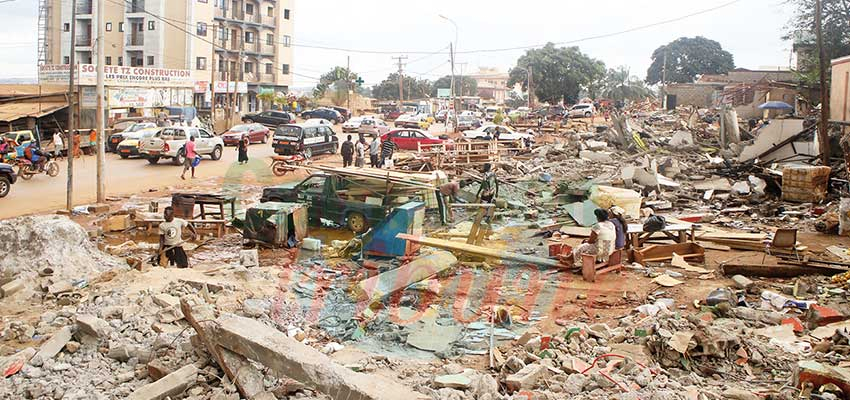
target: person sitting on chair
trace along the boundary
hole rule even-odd
[[[615,251],[616,229],[613,223],[608,220],[608,211],[601,209],[593,210],[598,222],[591,227],[591,236],[573,250],[574,265],[580,266],[582,263],[582,255],[595,255],[597,260],[601,260],[607,263],[608,257]]]

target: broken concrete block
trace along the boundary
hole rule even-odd
[[[434,387],[439,388],[466,389],[470,387],[471,383],[471,379],[463,374],[454,374],[452,375],[445,375],[439,376],[434,378]]]
[[[150,351],[144,350],[138,346],[128,344],[110,343],[107,355],[110,358],[120,361],[125,362],[132,358],[136,358],[141,362],[146,362],[150,359],[151,353]]]
[[[240,261],[240,265],[247,268],[255,267],[259,267],[259,257],[257,249],[251,249],[247,250],[241,250],[239,259]]]
[[[513,391],[524,389],[533,389],[539,380],[549,375],[549,368],[542,364],[536,363],[527,365],[518,372],[507,377],[505,382],[508,388]]]
[[[744,181],[740,181],[735,183],[732,187],[732,191],[734,194],[741,195],[749,195],[750,193],[750,187],[748,182]]]
[[[66,326],[57,331],[46,341],[42,345],[38,352],[30,361],[31,365],[40,366],[45,361],[51,359],[63,349],[73,336],[73,331],[71,326]]]
[[[158,305],[165,308],[179,306],[179,300],[177,297],[170,295],[166,293],[160,293],[153,296],[153,302]]]
[[[0,298],[8,297],[17,292],[21,290],[25,287],[24,281],[21,279],[16,279],[11,281],[0,286]]]
[[[98,203],[96,204],[90,205],[87,207],[87,211],[91,213],[97,214],[98,213],[104,213],[109,212],[109,205],[107,204],[102,203]]]
[[[754,285],[753,281],[747,278],[742,275],[736,275],[731,278],[732,279],[734,283],[736,288],[741,289],[748,289]]]
[[[694,140],[693,136],[690,132],[684,131],[676,131],[673,135],[670,141],[670,145],[674,147],[689,146],[694,145]]]
[[[196,383],[199,370],[193,364],[189,364],[166,376],[154,382],[144,386],[133,392],[127,399],[130,400],[161,400],[167,397],[179,395],[192,385]]]
[[[352,289],[355,297],[360,301],[367,301],[371,304],[380,300],[389,295],[452,267],[457,263],[457,258],[451,253],[447,251],[438,251],[429,255],[418,258],[403,266],[364,280],[359,283]]]
[[[124,231],[132,226],[132,222],[129,215],[117,215],[109,218],[104,221],[101,226],[104,231],[111,232]]]
[[[111,330],[110,325],[105,321],[93,315],[87,314],[78,314],[76,317],[76,322],[80,332],[98,338],[106,338]]]
[[[611,153],[605,152],[601,152],[586,150],[584,150],[579,153],[579,158],[587,160],[594,162],[613,162],[611,155]]]

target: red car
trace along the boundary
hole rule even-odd
[[[270,130],[262,124],[256,123],[250,124],[242,124],[234,126],[221,135],[223,141],[226,146],[237,145],[243,135],[248,135],[249,139],[249,143],[267,143],[270,136]]]
[[[397,145],[399,149],[408,150],[418,150],[418,144],[428,145],[433,144],[452,143],[451,139],[444,139],[435,137],[424,131],[416,129],[396,129],[384,134],[381,138],[382,141],[390,140]]]

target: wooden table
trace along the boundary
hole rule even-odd
[[[657,234],[663,234],[668,239],[672,240],[677,243],[686,243],[690,240],[694,240],[694,225],[690,224],[675,224],[667,225],[662,231],[648,232],[644,232],[642,224],[628,224],[628,230],[629,242],[634,249],[639,249],[649,240]]]

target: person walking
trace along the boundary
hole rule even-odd
[[[392,159],[394,151],[397,149],[397,145],[391,140],[389,139],[382,142],[381,149],[381,166],[391,170],[393,166],[393,161]]]
[[[80,140],[81,142],[81,136],[79,132],[73,132],[75,133],[71,133],[71,134],[73,138],[73,157],[75,158],[79,158],[82,156],[81,147]]]
[[[498,194],[498,180],[492,168],[492,164],[486,163],[484,166],[484,173],[480,187],[477,196],[482,203],[492,203],[494,199]]]
[[[352,165],[352,161],[354,152],[354,145],[352,141],[352,136],[347,134],[347,140],[342,143],[340,151],[343,159],[343,167],[346,168]]]
[[[54,156],[57,159],[61,157],[61,152],[63,149],[63,141],[62,136],[59,130],[57,130],[59,129],[55,130],[53,134]]]
[[[377,134],[370,143],[369,146],[370,163],[370,167],[375,168],[380,168],[380,160],[379,156],[380,152],[380,140]]]
[[[184,242],[183,235],[183,228],[188,228],[191,233],[191,240],[195,240],[197,236],[197,232],[194,227],[185,220],[179,218],[175,218],[173,207],[169,206],[164,209],[164,215],[165,222],[160,223],[159,228],[159,242],[158,261],[161,260],[162,255],[166,255],[169,265],[181,268],[189,268],[188,258],[182,246]]]
[[[366,143],[365,138],[361,137],[355,146],[355,151],[356,155],[355,162],[355,167],[359,168],[363,168],[365,164],[365,157]]]
[[[237,145],[238,157],[238,162],[241,166],[241,164],[245,164],[249,161],[248,154],[248,150],[249,140],[247,135],[243,134],[240,139]]]
[[[191,135],[189,139],[184,146],[185,152],[184,167],[183,171],[181,175],[181,179],[186,180],[185,175],[188,170],[191,169],[191,178],[194,179],[195,177],[195,166],[194,162],[197,155],[195,151],[195,137]]]

